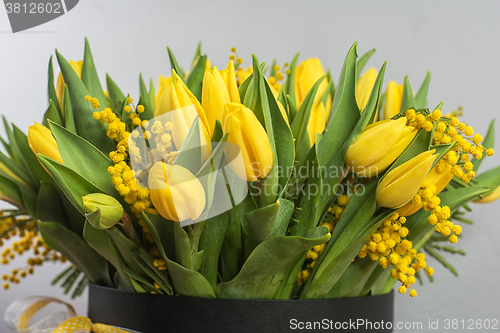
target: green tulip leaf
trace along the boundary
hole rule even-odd
[[[194,120],[190,128],[175,160],[174,165],[178,165],[182,166],[186,168],[193,174],[197,174],[202,166],[202,149],[209,149],[206,145],[201,144],[207,144],[205,141],[205,137],[202,137],[199,116],[197,115]]]
[[[139,253],[139,257],[135,257],[136,261],[140,264],[142,268],[154,281],[160,285],[165,292],[169,295],[173,295],[173,289],[169,280],[165,273],[166,271],[159,270],[154,264],[154,258],[149,255],[143,248],[140,248]],[[144,262],[147,266],[142,263]]]
[[[45,243],[49,247],[58,251],[71,261],[79,270],[83,271],[91,282],[107,286],[112,286],[108,271],[107,261],[87,244],[85,240],[62,225],[54,222],[46,222],[38,221],[37,225],[41,235]]]
[[[84,217],[85,211],[83,207],[82,197],[90,193],[101,193],[108,194],[101,189],[87,180],[76,172],[64,165],[52,159],[41,154],[38,154],[38,158],[52,176],[55,182],[64,194],[73,205]]]
[[[277,196],[282,198],[286,185],[290,178],[295,158],[295,153],[293,136],[289,126],[283,116],[275,99],[267,80],[264,80],[264,84],[266,89],[269,107],[269,112],[271,116],[274,141],[275,154],[276,156],[274,166],[278,166],[282,171],[278,173],[279,179],[279,188],[282,192]],[[261,184],[261,188],[265,191],[276,191],[272,188],[266,188],[268,184],[267,176]]]
[[[2,116],[5,130],[9,144],[10,149],[9,154],[12,159],[16,162],[20,164],[24,164],[23,154],[20,150],[17,144],[16,139],[9,124],[6,119],[5,116]]]
[[[158,246],[163,257],[166,262],[167,268],[171,278],[175,292],[182,296],[205,297],[215,297],[215,294],[209,282],[198,272],[184,267],[168,258],[163,247],[159,245],[170,241],[170,236],[159,232],[145,213],[142,213],[142,217],[152,236]],[[168,240],[163,238],[168,237]]]
[[[295,82],[296,70],[299,54],[296,54],[292,60],[290,64],[290,74],[288,74],[285,83],[282,88],[282,90],[286,96],[289,96],[290,100],[293,101],[293,105],[296,106],[296,101]],[[289,121],[291,125],[295,119],[297,112],[297,107],[293,108],[290,108],[289,113]]]
[[[369,60],[371,57],[376,51],[375,49],[371,49],[361,56],[357,61],[356,65],[357,79],[359,79],[364,68],[366,64]]]
[[[291,124],[291,128],[294,139],[295,137],[296,154],[295,158],[298,162],[298,167],[302,166],[305,162],[311,148],[311,144],[312,140],[309,136],[307,129],[308,124],[315,97],[319,87],[322,82],[327,76],[323,76],[316,82],[308,93],[301,105],[296,116]]]
[[[486,149],[492,148],[494,147],[495,135],[495,130],[494,126],[495,122],[494,118],[490,123],[487,133],[482,143],[482,144],[486,151]],[[479,169],[482,163],[487,156],[485,152],[481,159],[475,159],[475,158],[471,161],[473,165],[473,170],[477,172]]]
[[[246,239],[245,250],[249,253],[257,246],[264,241],[272,237],[279,236],[284,236],[287,230],[289,222],[295,208],[294,203],[285,199],[280,199],[273,204],[257,209],[245,214],[245,218],[247,222],[249,237]]]
[[[183,81],[185,78],[185,74],[182,68],[182,67],[179,66],[175,57],[173,53],[169,47],[167,45],[167,49],[171,66],[171,67],[180,77]]]
[[[250,104],[250,108],[255,114],[257,118],[266,130],[273,155],[273,167],[263,180],[262,180],[260,185],[262,190],[259,196],[259,206],[266,206],[276,201],[279,194],[272,190],[279,184],[278,155],[276,149],[276,142],[277,138],[273,126],[273,118],[271,114],[271,103],[266,90],[266,80],[262,72],[264,65],[260,66],[258,60],[254,54],[253,57],[253,75],[254,81]],[[271,100],[275,103],[272,104],[273,112],[279,112],[273,95]],[[278,123],[278,119],[275,118],[277,126],[284,125],[283,123]]]
[[[400,111],[401,112],[408,110],[410,108],[416,108],[416,103],[414,93],[409,82],[408,77],[405,77],[404,81],[403,94]]]
[[[199,250],[203,252],[203,260],[199,272],[207,279],[211,286],[215,289],[217,285],[217,277],[219,262],[219,258],[221,251],[222,245],[230,219],[231,213],[228,211],[213,217],[207,220],[200,239]]]
[[[83,232],[83,236],[90,247],[99,254],[99,258],[102,260],[103,258],[110,262],[117,271],[120,276],[121,281],[126,282],[120,285],[123,289],[132,291],[135,290],[134,286],[129,276],[125,271],[127,267],[109,233],[105,230],[96,229],[86,220]],[[115,287],[119,287],[118,283]]]
[[[51,123],[51,130],[58,144],[59,151],[66,167],[72,170],[110,195],[119,198],[119,196],[112,181],[112,176],[106,172],[107,168],[114,165],[110,159],[99,150],[83,138],[54,123]]]
[[[87,38],[85,38],[84,57],[82,69],[82,75],[81,80],[87,89],[91,97],[96,97],[99,101],[103,110],[107,105],[107,100],[99,80],[93,59],[93,58]]]
[[[239,95],[240,95],[240,99],[245,106],[249,107],[249,102],[251,94],[247,94],[247,92],[251,92],[253,89],[253,73],[247,77],[243,83],[241,83],[238,89]]]
[[[154,86],[152,79],[150,79],[150,83],[149,92],[148,91],[149,97],[150,105],[153,111],[153,115],[152,118],[154,116],[155,106],[156,108],[155,99],[155,95],[156,97]]]
[[[106,134],[106,128],[104,124],[94,119],[93,114],[95,110],[92,106],[90,102],[85,101],[85,96],[90,94],[83,82],[67,61],[56,50],[56,55],[65,81],[68,87],[73,113],[77,130],[79,135],[86,139],[102,151],[107,152],[114,150],[113,142]],[[106,98],[100,101],[104,106],[106,102]],[[87,58],[87,62],[91,62],[91,58]],[[96,90],[101,89],[99,83],[99,88],[95,88]]]
[[[176,256],[175,260],[180,264],[185,267],[192,270],[197,271],[200,269],[202,262],[203,256],[203,252],[197,251],[193,244],[193,237],[189,235],[179,223],[174,223],[174,236],[176,251],[175,250]],[[191,226],[186,226],[187,229],[191,228]]]
[[[30,147],[26,135],[19,129],[14,125],[13,128],[13,133],[16,139],[17,146],[23,155],[22,160],[25,166],[28,170],[32,176],[33,181],[29,183],[34,185],[34,189],[38,189],[41,181],[50,182],[53,180],[50,177],[40,164],[37,159]]]
[[[279,236],[270,238],[259,244],[247,259],[237,276],[229,282],[220,283],[217,288],[217,296],[221,298],[253,298],[272,299],[276,298],[281,285],[294,265],[296,256],[313,247],[324,243],[328,241],[330,237],[329,233],[323,234],[323,236],[311,239],[295,236]]]
[[[18,185],[1,174],[0,175],[0,191],[2,196],[2,200],[6,201],[27,212],[25,207],[23,205],[23,201],[22,197],[21,192]]]
[[[150,119],[154,118],[154,108],[151,106],[153,105],[150,99],[149,92],[148,92],[145,84],[142,77],[142,73],[140,73],[139,79],[140,93],[140,97],[138,105],[140,105],[144,106],[144,112],[139,116],[143,120],[150,120]],[[154,99],[153,102],[154,104]]]
[[[430,83],[431,76],[431,72],[429,71],[426,76],[424,80],[415,97],[415,106],[417,109],[424,108],[427,106],[427,96]]]
[[[34,183],[31,175],[27,169],[6,156],[0,151],[0,171],[3,176],[7,178],[11,181],[15,183],[23,183],[27,186],[35,188],[36,187]],[[9,172],[13,174],[9,175]]]
[[[324,259],[321,263],[317,262],[313,271],[302,291],[299,298],[306,299],[313,299],[326,297],[336,283],[346,271],[360,250],[379,226],[394,210],[387,210],[373,218],[375,196],[373,194],[373,199],[363,205],[353,219],[353,227],[349,226],[345,236],[342,234],[328,253],[321,255]],[[358,232],[353,238],[351,231]],[[357,231],[363,226],[362,231]]]
[[[60,197],[60,193],[51,183],[47,183],[43,182],[40,187],[37,197],[35,218],[44,221],[52,221],[58,223],[62,225],[67,226],[68,221],[64,209],[63,203]]]
[[[57,97],[56,91],[55,89],[54,72],[53,70],[52,55],[49,60],[48,67],[48,101],[50,104],[50,101],[55,101],[54,105],[60,116],[62,115],[62,114]]]
[[[325,132],[317,148],[317,156],[319,164],[323,166],[327,166],[331,165],[334,158],[338,151],[351,134],[357,123],[360,117],[360,111],[357,105],[355,94],[356,67],[357,51],[356,53],[357,42],[351,48],[348,53],[339,77],[338,84],[332,104],[332,108]],[[341,162],[343,164],[343,156]]]
[[[26,187],[22,185],[19,185],[19,187],[22,199],[23,205],[26,209],[30,216],[36,216],[36,211],[37,195],[33,190]]]
[[[361,258],[363,259],[358,258],[352,262],[344,273],[330,291],[324,298],[356,297],[363,296],[362,294],[363,288],[371,277],[376,268],[379,266],[378,261],[372,261],[369,257]]]
[[[500,166],[495,168],[487,171],[474,178],[477,183],[476,187],[477,186],[482,187],[491,187],[491,189],[487,192],[480,196],[480,198],[482,198],[487,195],[491,193],[493,191],[499,186],[500,186]]]
[[[64,127],[67,129],[71,132],[76,134],[77,132],[76,126],[73,113],[69,92],[67,85],[65,83],[64,88],[62,102],[64,125]]]
[[[118,115],[120,117],[122,113],[122,108],[121,110],[122,102],[125,98],[125,96],[120,89],[107,73],[106,78],[106,79],[108,94],[109,98],[111,102],[111,107],[114,113]]]
[[[192,70],[189,74],[186,80],[186,85],[189,89],[196,97],[201,102],[202,88],[202,84],[205,72],[207,58],[206,54],[198,58]]]
[[[48,120],[50,120],[60,125],[63,125],[63,122],[60,116],[59,112],[55,106],[54,102],[51,99],[49,102],[49,106],[45,112],[43,117],[42,124],[47,127],[48,127]]]
[[[134,258],[139,251],[140,246],[130,239],[125,236],[117,227],[113,227],[106,230],[112,240],[116,246],[126,265],[139,275],[145,276],[144,272],[140,266],[139,266]]]

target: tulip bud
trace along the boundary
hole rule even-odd
[[[453,175],[451,172],[451,165],[447,164],[447,169],[439,171],[438,164],[436,164],[431,170],[425,179],[423,183],[431,184],[436,187],[435,195],[439,194],[442,190],[446,187],[453,177]],[[422,204],[414,204],[410,202],[398,210],[399,216],[408,216],[413,214],[422,208]]]
[[[295,84],[296,104],[298,108],[301,105],[308,93],[316,82],[322,77],[326,74],[323,69],[322,65],[319,59],[315,58],[309,58],[311,59],[304,60],[296,70],[295,77]],[[328,80],[323,80],[320,85],[317,91],[314,101],[313,105],[316,105],[322,97],[328,86]]]
[[[166,77],[160,76],[159,81],[158,90],[155,97],[155,109],[154,116],[156,117],[169,111],[170,111],[170,103],[172,87],[172,76]]]
[[[89,214],[93,213],[99,209],[100,213],[98,221],[93,219],[89,219],[90,223],[97,229],[108,229],[112,227],[116,224],[122,219],[124,212],[122,205],[118,202],[115,198],[105,194],[99,193],[92,193],[82,197],[84,210]]]
[[[376,199],[379,206],[394,209],[401,207],[407,203],[415,196],[424,180],[427,176],[434,162],[438,155],[434,155],[435,149],[420,154],[390,171],[380,182],[377,189]]]
[[[62,72],[60,72],[57,79],[56,88],[56,96],[60,107],[62,108],[62,100],[64,89],[64,84],[65,86],[64,80],[62,74]],[[83,61],[80,61],[76,62],[72,60],[70,60],[70,64],[74,71],[75,71],[80,79],[82,75]]]
[[[58,149],[57,143],[52,134],[50,130],[46,127],[42,125],[35,122],[35,125],[30,126],[28,132],[28,142],[31,149],[35,155],[40,153],[49,157],[59,162],[60,163],[64,163]]]
[[[365,108],[371,93],[377,77],[377,72],[374,68],[370,68],[361,76],[356,85],[356,89],[355,93],[356,95],[356,99],[358,106],[361,111]]]
[[[406,118],[403,117],[397,120],[388,120],[380,121],[366,127],[359,137],[350,147],[347,152],[345,162],[346,167],[353,168],[353,172],[362,177],[371,177],[385,170],[396,160],[412,141],[417,132],[414,127],[406,126]]]
[[[403,89],[403,85],[397,85],[397,83],[391,80],[388,84],[385,96],[384,119],[389,119],[400,112],[402,101]]]
[[[172,221],[181,222],[189,219],[195,220],[201,215],[204,210],[206,202],[204,189],[200,181],[187,169],[179,165],[169,165],[162,161],[157,163],[150,169],[148,182],[150,190],[150,195],[152,203],[161,216]]]
[[[236,103],[241,103],[238,87],[236,80],[236,75],[233,61],[231,60],[228,64],[225,70],[221,70],[219,71],[224,81],[226,87],[228,91],[230,99],[231,102]]]
[[[307,131],[309,136],[311,148],[315,144],[316,134],[319,133],[323,133],[329,116],[329,112],[331,107],[331,100],[330,98],[326,104],[330,106],[325,106],[321,101],[316,105],[311,108],[311,111],[307,126]]]
[[[200,131],[204,134],[199,137],[204,138],[204,142],[200,142],[200,146],[202,146],[203,155],[202,159],[206,160],[211,146],[206,144],[210,141],[210,135],[211,131],[208,127],[207,119],[201,105],[197,99],[185,85],[178,75],[173,70],[173,81],[170,99],[170,120],[173,126],[172,133],[172,138],[177,150],[181,148],[197,115],[200,117]]]
[[[268,136],[265,130],[253,112],[242,104],[234,103],[229,103],[225,105],[222,116],[222,126],[223,132],[228,134],[227,142],[238,146],[243,158],[244,166],[234,167],[232,163],[230,165],[233,171],[239,178],[254,181],[267,175],[271,169],[273,164],[273,155]],[[225,152],[229,161],[235,160],[239,152],[233,145],[226,145]]]
[[[202,93],[202,106],[207,118],[210,130],[213,131],[217,119],[220,119],[224,104],[231,102],[228,90],[223,78],[215,66],[214,68],[205,72],[203,80]]]

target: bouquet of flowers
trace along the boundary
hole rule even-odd
[[[233,47],[227,68],[219,71],[198,48],[188,72],[180,66],[170,49],[171,76],[160,77],[158,87],[139,78],[140,91],[134,98],[123,93],[110,76],[106,77],[107,91],[102,89],[87,40],[83,61],[69,62],[56,52],[61,71],[55,83],[51,58],[48,73],[48,107],[39,123],[30,127],[27,135],[4,120],[7,138],[1,140],[6,153],[0,153],[0,197],[16,207],[1,212],[0,227],[1,264],[8,264],[11,259],[32,249],[33,253],[26,266],[3,276],[5,290],[46,261],[71,261],[71,265],[53,280],[75,296],[81,294],[88,282],[139,293],[228,298],[291,299],[331,298],[375,295],[389,292],[396,282],[399,293],[416,296],[415,283],[425,274],[432,280],[433,269],[426,264],[426,253],[436,258],[455,273],[438,251],[460,252],[441,242],[457,243],[462,230],[458,222],[469,223],[463,216],[471,200],[488,202],[499,197],[500,174],[496,168],[476,176],[484,157],[493,155],[493,124],[484,138],[458,119],[458,111],[443,115],[443,102],[432,109],[426,108],[430,74],[415,95],[407,77],[401,86],[391,81],[383,92],[385,65],[362,72],[373,50],[358,58],[355,43],[349,51],[336,83],[316,58],[298,63],[298,55],[288,64],[267,66],[253,55],[252,66],[245,70]],[[13,236],[20,236],[8,246],[3,242]]]

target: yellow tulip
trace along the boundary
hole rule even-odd
[[[200,181],[187,169],[179,165],[169,165],[162,161],[156,163],[150,170],[148,182],[150,190],[150,195],[152,203],[161,216],[172,221],[181,222],[189,219],[196,220],[202,213],[205,207],[206,201],[204,189]]]
[[[295,84],[296,104],[298,108],[301,105],[308,93],[316,82],[323,76],[326,74],[319,59],[315,58],[312,58],[305,60],[296,68],[295,77]],[[322,97],[328,86],[327,79],[323,80],[318,89],[314,101],[313,105],[316,105]]]
[[[389,119],[400,112],[402,102],[403,90],[403,85],[398,85],[395,81],[390,81],[388,84],[385,96],[384,119]]]
[[[233,171],[239,178],[254,181],[267,175],[271,169],[273,164],[273,155],[267,133],[253,112],[242,104],[234,103],[227,103],[223,109],[222,118],[222,126],[223,132],[228,134],[227,144],[225,152],[229,161],[236,160],[240,150],[244,165],[236,163],[229,164]],[[238,145],[239,149],[234,149],[234,145]]]
[[[241,102],[236,78],[236,74],[233,61],[231,60],[228,64],[225,70],[221,70],[219,71],[224,81],[224,82],[229,94],[231,102],[235,103],[239,103]]]
[[[327,101],[327,107],[320,100],[319,103],[311,108],[310,118],[307,125],[307,131],[309,136],[311,148],[315,144],[316,134],[319,133],[323,133],[329,116],[329,112],[331,108],[331,97]]]
[[[371,177],[387,169],[401,154],[412,141],[417,132],[414,127],[406,126],[406,118],[403,117],[397,120],[388,120],[380,121],[366,127],[365,129],[355,142],[351,145],[347,152],[345,162],[346,167],[354,169],[351,171],[362,177]]]
[[[28,132],[28,142],[31,149],[35,155],[40,153],[53,159],[60,163],[64,163],[58,149],[57,143],[52,134],[50,130],[46,127],[42,125],[35,122],[35,125],[30,126]]]
[[[159,81],[158,90],[155,97],[155,109],[154,116],[156,117],[169,111],[170,111],[170,103],[172,87],[172,76],[166,77],[160,76]]]
[[[424,183],[435,185],[436,189],[435,195],[439,194],[442,190],[446,187],[453,177],[453,175],[451,172],[451,167],[448,163],[447,169],[441,172],[438,171],[438,167],[437,165],[433,167],[426,178],[425,177]],[[408,216],[413,214],[422,208],[422,204],[414,204],[410,202],[398,210],[399,216]]]
[[[356,89],[355,91],[357,104],[362,113],[368,101],[368,100],[371,93],[377,77],[377,72],[374,68],[370,68],[361,76],[356,85]]]
[[[394,209],[400,208],[410,201],[419,190],[421,185],[427,176],[438,154],[434,155],[435,149],[420,154],[392,170],[384,177],[378,186],[376,196],[376,201],[379,206]]]
[[[177,149],[181,148],[192,124],[195,119],[196,115],[198,115],[200,120],[200,127],[203,132],[206,142],[210,142],[211,132],[209,128],[207,119],[201,105],[197,99],[187,87],[177,74],[173,70],[173,81],[170,102],[170,108],[169,112],[171,112],[170,120],[173,126],[172,133],[172,138]]]
[[[251,65],[250,67],[246,69],[246,70],[241,67],[239,67],[237,71],[235,73],[237,80],[238,85],[241,85],[253,72],[253,68]]]
[[[64,80],[61,72],[60,72],[57,79],[56,88],[56,96],[60,107],[62,108],[62,100],[64,89]],[[82,75],[83,61],[80,61],[76,62],[72,60],[70,60],[70,64],[73,69],[80,78],[81,78]]]
[[[217,119],[220,120],[221,115],[224,104],[229,102],[240,103],[240,98],[237,85],[233,62],[231,60],[226,69],[219,71],[215,66],[211,69],[205,72],[203,80],[202,97],[202,106],[207,118],[210,130],[213,131]]]

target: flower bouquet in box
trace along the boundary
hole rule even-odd
[[[415,283],[434,273],[426,261],[426,254],[434,257],[455,273],[438,251],[460,252],[444,242],[456,243],[461,236],[464,209],[471,200],[490,201],[499,196],[500,173],[496,169],[475,175],[484,157],[493,155],[493,125],[484,138],[458,119],[456,113],[443,114],[443,102],[431,109],[426,108],[430,74],[415,95],[407,78],[401,86],[391,81],[383,92],[385,65],[362,72],[373,50],[358,59],[355,44],[348,53],[336,83],[317,58],[298,62],[298,54],[289,64],[268,66],[253,56],[251,67],[244,69],[233,48],[228,67],[219,71],[198,48],[188,72],[180,66],[170,49],[171,76],[160,78],[158,87],[140,78],[139,92],[131,98],[107,75],[105,92],[98,77],[87,41],[83,61],[69,62],[56,52],[61,71],[55,84],[50,60],[48,84],[49,105],[39,123],[30,127],[27,135],[5,121],[7,138],[1,140],[7,154],[0,153],[0,197],[15,206],[0,216],[0,236],[2,240],[17,235],[21,238],[2,250],[1,264],[7,264],[15,255],[34,250],[25,267],[3,276],[5,290],[46,261],[71,261],[71,265],[54,279],[76,297],[91,282],[89,314],[92,320],[147,331],[154,330],[137,317],[177,323],[187,330],[194,327],[226,329],[238,312],[246,314],[252,330],[273,327],[267,311],[292,310],[315,317],[308,300],[317,300],[328,316],[351,320],[364,306],[350,301],[372,302],[369,313],[382,301],[375,296],[389,293],[394,286],[400,294],[417,295]],[[132,315],[156,305],[161,296],[164,308],[178,310]],[[206,312],[206,322],[190,322],[186,315]],[[347,301],[330,309],[327,300]],[[244,299],[274,300],[256,302]],[[290,317],[282,322],[288,328]]]

